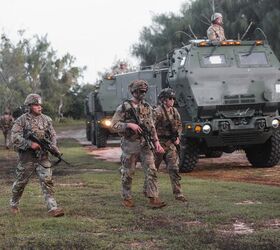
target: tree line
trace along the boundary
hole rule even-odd
[[[30,38],[25,38],[23,29],[18,32],[18,41],[14,42],[4,34],[1,35],[0,46],[0,106],[2,114],[5,110],[18,113],[19,109],[23,104],[26,97],[29,93],[37,93],[41,95],[43,99],[43,107],[45,113],[53,117],[59,117],[70,116],[74,118],[81,118],[83,115],[83,102],[88,92],[95,87],[89,84],[81,84],[83,73],[86,67],[79,67],[75,65],[75,58],[68,53],[60,57],[58,56],[56,51],[51,47],[51,43],[47,40],[47,35],[40,37],[36,35]]]
[[[263,31],[269,43],[275,52],[277,57],[280,58],[280,0],[274,0],[195,0],[193,1],[186,1],[183,3],[179,14],[170,13],[168,14],[161,14],[153,16],[153,22],[151,26],[143,28],[140,34],[139,42],[132,46],[132,54],[140,59],[142,66],[151,65],[165,58],[168,52],[176,47],[180,47],[194,37],[201,38],[206,38],[206,31],[210,24],[210,19],[213,12],[219,12],[223,14],[223,18],[225,33],[227,39],[241,39],[246,30],[250,27],[246,35],[243,40],[260,39],[264,40],[265,38],[261,31]]]

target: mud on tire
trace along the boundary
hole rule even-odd
[[[278,163],[280,159],[280,131],[276,129],[268,141],[263,144],[258,145],[254,145],[246,149],[245,150],[246,156],[248,160],[252,165],[254,167],[260,168],[263,167],[272,167],[278,164]]]
[[[198,161],[199,149],[197,140],[189,138],[187,138],[183,143],[180,154],[180,165],[179,163],[180,172],[184,173],[189,172],[191,172],[195,167]]]
[[[96,134],[95,133],[96,137],[96,144],[97,148],[99,148],[106,147],[107,143],[108,135],[107,131],[101,127],[97,124],[96,127],[96,132],[95,130]]]

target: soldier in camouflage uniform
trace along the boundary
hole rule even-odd
[[[160,103],[154,110],[154,114],[155,124],[160,143],[164,149],[164,154],[157,154],[156,161],[156,167],[158,168],[163,159],[166,164],[167,168],[170,178],[172,188],[175,199],[183,202],[187,202],[182,192],[180,182],[181,178],[179,175],[179,159],[178,155],[179,153],[180,135],[182,132],[182,125],[180,115],[175,107],[173,107],[175,99],[175,92],[169,88],[164,88],[160,93],[158,98]]]
[[[134,206],[131,189],[133,175],[135,171],[135,166],[138,161],[140,161],[144,170],[145,176],[147,183],[146,195],[149,199],[149,205],[153,208],[160,208],[167,205],[159,199],[159,196],[157,180],[157,170],[154,163],[154,156],[152,151],[149,147],[141,134],[143,130],[137,123],[135,116],[133,115],[133,111],[150,132],[156,152],[163,152],[163,149],[159,143],[155,127],[154,125],[151,106],[144,100],[145,95],[148,89],[148,83],[143,80],[135,80],[130,83],[129,88],[132,95],[132,98],[123,102],[117,109],[112,119],[112,127],[122,136],[121,141],[121,147],[122,151],[121,160],[122,165],[120,169],[121,175],[122,194],[124,206],[130,208]]]
[[[4,137],[5,141],[5,145],[6,149],[9,149],[10,145],[11,129],[13,125],[14,119],[10,112],[11,111],[5,111],[3,116],[1,116],[0,121],[0,126],[2,130]]]
[[[48,138],[52,143],[54,148],[59,152],[56,143],[56,134],[52,124],[51,118],[43,114],[42,113],[42,101],[40,96],[36,94],[29,94],[25,100],[24,104],[29,107],[30,111],[20,116],[15,122],[12,128],[11,137],[14,148],[18,153],[19,158],[19,162],[16,169],[16,179],[12,187],[12,197],[10,201],[11,212],[15,214],[19,212],[19,201],[23,193],[24,189],[33,173],[35,171],[39,179],[42,190],[47,207],[49,215],[55,217],[63,216],[64,214],[63,209],[58,207],[57,203],[54,198],[53,184],[51,163],[48,158],[48,152],[42,151],[40,145],[28,139],[28,132],[31,131],[39,138]]]
[[[207,36],[209,40],[219,42],[226,40],[223,27],[222,28],[223,20],[222,14],[218,13],[214,13],[211,17],[211,21],[212,23],[210,27],[208,28],[207,32]]]

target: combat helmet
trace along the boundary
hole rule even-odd
[[[158,96],[158,99],[161,100],[170,98],[174,98],[174,100],[176,96],[175,95],[175,91],[173,89],[169,88],[164,88],[164,90],[163,88]]]
[[[138,90],[140,91],[147,92],[148,90],[148,85],[147,81],[143,80],[135,80],[131,82],[128,87],[131,93],[133,93]]]
[[[26,98],[24,102],[24,105],[28,106],[33,104],[37,104],[42,105],[42,99],[40,95],[32,93],[33,94],[29,94]]]
[[[223,18],[222,14],[220,13],[216,13],[218,12],[214,13],[211,17],[211,22],[213,22],[219,17]]]

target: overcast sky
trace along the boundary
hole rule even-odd
[[[129,59],[134,65],[137,59],[130,59],[129,52],[132,44],[137,43],[140,32],[144,26],[149,26],[153,15],[156,14],[173,12],[178,14],[181,6],[186,0],[174,0],[170,1],[156,0],[48,0],[0,0],[1,5],[0,23],[1,33],[5,32],[8,37],[13,38],[17,37],[17,31],[20,29],[26,29],[26,37],[30,37],[35,34],[42,35],[48,34],[48,38],[52,45],[60,56],[68,52],[77,58],[76,66],[87,66],[88,68],[85,74],[85,80],[92,83],[97,79],[97,72],[109,68],[116,59]]]

